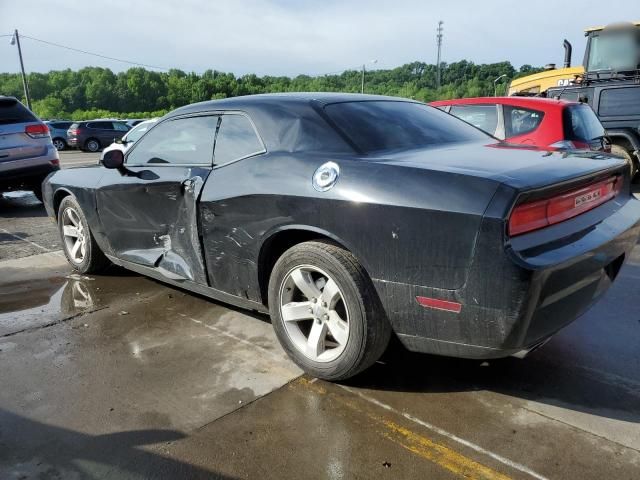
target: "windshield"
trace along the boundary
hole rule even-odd
[[[594,72],[592,71],[612,70],[616,71],[625,70],[634,70],[638,68],[640,63],[640,34],[635,30],[624,29],[619,31],[605,32],[594,35],[590,40],[587,67],[587,71]]]
[[[589,105],[574,105],[564,109],[565,137],[569,140],[575,140],[589,142],[595,139],[603,137],[606,131]]]
[[[418,103],[401,101],[379,101],[361,101],[330,104],[325,107],[325,112],[354,144],[364,153],[370,153],[394,150],[411,149],[437,145],[491,139],[486,134],[462,121],[435,108]]]
[[[126,135],[126,139],[127,143],[134,143],[156,123],[154,122],[141,123],[136,126]]]

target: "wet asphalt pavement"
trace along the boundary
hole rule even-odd
[[[33,196],[19,194],[0,200],[0,479],[57,478],[315,478],[630,479],[640,479],[640,245],[606,296],[594,308],[524,360],[508,359],[483,363],[407,353],[395,345],[380,362],[359,377],[343,384],[332,384],[303,377],[278,346],[267,317],[234,309],[116,268],[99,277],[74,275],[62,256],[54,226]],[[62,155],[63,165],[78,164],[85,159],[74,153]]]

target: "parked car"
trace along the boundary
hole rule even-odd
[[[122,138],[130,129],[124,121],[110,120],[96,120],[92,121],[86,121],[73,123],[68,130],[68,146],[92,152],[96,152],[115,141]]]
[[[54,147],[59,151],[65,150],[68,146],[68,130],[74,122],[68,121],[55,121],[45,121],[44,123],[48,126],[49,130],[52,140]]]
[[[132,128],[145,121],[147,119],[127,119],[125,122],[129,128]]]
[[[56,220],[67,260],[80,273],[100,272],[110,262],[188,290],[241,307],[269,313],[278,338],[289,356],[308,373],[331,381],[351,377],[374,363],[385,349],[392,331],[409,350],[462,357],[491,358],[526,354],[580,315],[609,288],[640,236],[640,202],[630,195],[629,174],[622,160],[596,152],[549,152],[508,146],[442,111],[411,100],[367,95],[317,93],[260,95],[205,102],[179,108],[165,117],[130,148],[109,151],[99,166],[59,171],[47,179],[44,190],[47,213]]]
[[[42,199],[41,183],[48,174],[59,169],[59,157],[50,137],[48,127],[41,121],[25,106],[14,97],[0,96],[0,193],[15,190],[32,190],[38,199]]]
[[[604,128],[591,108],[587,105],[575,102],[543,98],[521,97],[478,97],[461,99],[437,101],[429,104],[443,110],[475,126],[499,139],[515,144],[529,145],[547,149],[588,149],[596,151],[610,151]]]
[[[154,119],[146,120],[139,123],[125,134],[122,139],[114,142],[103,150],[100,160],[102,161],[106,153],[112,150],[121,148],[126,149],[130,148],[147,131],[159,120],[155,117]]]

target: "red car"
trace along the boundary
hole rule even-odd
[[[587,104],[545,98],[517,97],[480,97],[451,100],[436,101],[429,104],[455,116],[508,143],[528,145],[542,148],[557,149],[589,149],[601,151],[609,151],[609,146],[605,138],[606,131],[593,111]]]

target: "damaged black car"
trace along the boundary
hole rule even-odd
[[[528,353],[582,314],[611,284],[640,235],[640,202],[631,197],[628,172],[622,160],[592,152],[549,152],[510,147],[440,110],[410,100],[377,96],[323,93],[258,95],[206,102],[179,108],[158,121],[131,149],[106,152],[100,165],[59,171],[45,180],[43,194],[48,213],[58,224],[65,254],[73,268],[83,273],[97,273],[112,263],[220,301],[269,314],[282,347],[303,370],[322,379],[341,380],[361,372],[380,358],[393,334],[410,350],[468,358],[494,358]]]

